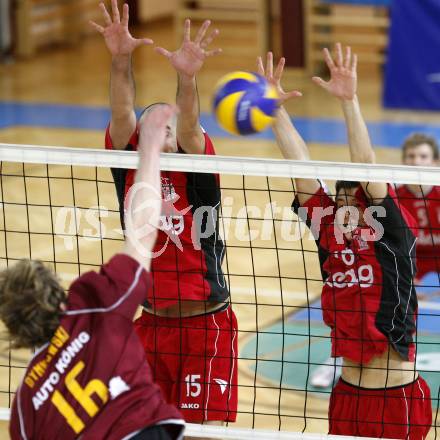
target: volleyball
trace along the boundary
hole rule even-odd
[[[237,71],[228,74],[221,78],[217,84],[214,95],[213,104],[213,112],[220,126],[229,133],[237,135],[247,135],[257,133],[264,130],[273,123],[278,104],[278,94],[275,88],[262,76],[256,73]]]

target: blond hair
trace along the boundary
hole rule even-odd
[[[21,260],[12,266],[0,272],[0,318],[8,330],[13,347],[18,348],[31,348],[41,346],[50,340],[59,324],[62,313],[60,306],[67,301],[67,297],[55,274],[40,261],[26,260]]]

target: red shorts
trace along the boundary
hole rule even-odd
[[[135,322],[135,329],[140,337],[153,373],[153,378],[161,387],[168,402],[177,406],[187,422],[200,423],[204,421],[227,421],[232,422],[236,421],[238,397],[237,358],[238,354],[237,333],[237,320],[230,306],[223,310],[193,317],[183,318],[164,318],[145,312]]]
[[[329,434],[370,437],[417,440],[425,439],[431,427],[432,421],[432,411],[430,391],[426,382],[420,377],[408,385],[383,389],[371,389],[356,387],[340,379],[331,394],[329,410]]]

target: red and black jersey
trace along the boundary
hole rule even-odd
[[[132,320],[138,306],[144,299],[150,280],[149,275],[137,261],[124,254],[118,254],[102,267],[100,273],[90,272],[79,277],[69,288],[68,307],[51,341],[36,352],[27,369],[13,403],[10,426],[11,440],[66,440],[78,438],[85,440],[120,440],[148,426],[165,423],[176,427],[177,432],[174,438],[179,438],[184,423],[177,409],[165,402],[158,386],[153,383],[151,371],[146,360],[143,348],[134,328]]]
[[[293,206],[295,211],[309,226],[316,239],[324,284],[321,299],[324,321],[331,328],[332,346],[332,356],[337,357],[341,356],[366,365],[374,356],[382,354],[390,343],[403,359],[414,360],[414,344],[413,337],[416,325],[417,300],[413,283],[415,272],[415,222],[404,207],[400,207],[392,188],[388,185],[388,194],[380,205],[374,207],[378,215],[373,214],[374,225],[356,228],[352,234],[352,240],[348,241],[335,224],[336,204],[321,187],[301,208],[296,198]],[[361,187],[356,193],[356,197],[363,202],[367,199]]]
[[[416,247],[417,261],[417,275],[420,279],[424,275],[430,272],[440,272],[440,187],[434,186],[428,193],[421,196],[415,195],[408,186],[404,185],[397,188],[397,194],[399,199],[399,203],[414,215],[418,225],[418,238]]]
[[[158,238],[153,251],[155,255],[151,264],[151,271],[153,278],[153,285],[149,292],[145,307],[164,308],[175,304],[182,300],[193,300],[223,302],[228,299],[229,294],[222,268],[224,253],[224,244],[219,235],[219,213],[221,194],[218,174],[173,172],[162,171],[161,175],[163,204],[168,209],[162,213]],[[123,225],[125,196],[134,182],[135,170],[112,169],[113,176],[118,197],[121,215],[121,221]],[[213,143],[205,132],[205,155],[215,155]],[[126,150],[136,150],[138,143],[138,132],[136,131],[129,140]],[[113,145],[108,128],[106,134],[105,144],[107,149],[112,149]],[[207,231],[212,231],[209,237]],[[179,148],[180,154],[184,152]]]

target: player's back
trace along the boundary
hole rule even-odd
[[[10,430],[12,439],[61,439],[66,440],[80,437],[84,439],[120,439],[145,427],[169,420],[173,423],[182,424],[178,411],[164,402],[159,387],[152,383],[151,373],[145,358],[139,339],[133,330],[132,317],[137,306],[142,300],[148,287],[148,275],[133,259],[119,254],[109,262],[99,274],[91,272],[78,279],[70,288],[68,310],[61,320],[61,324],[48,344],[40,348],[32,359],[14,402]]]

